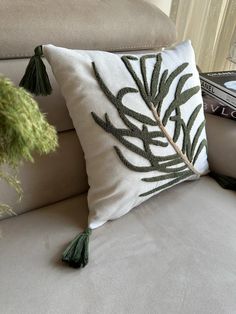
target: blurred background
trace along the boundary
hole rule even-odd
[[[236,0],[145,0],[156,5],[171,18],[177,27],[178,41],[190,39],[195,50],[197,64],[203,72],[227,70],[236,70],[236,42]]]

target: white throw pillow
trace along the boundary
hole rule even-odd
[[[91,51],[73,50],[47,45],[43,45],[43,53],[50,64],[64,96],[75,128],[79,137],[85,155],[89,186],[88,196],[89,216],[89,227],[93,229],[103,225],[106,221],[115,219],[127,213],[133,208],[152,196],[183,181],[197,179],[208,172],[208,166],[206,150],[207,145],[205,129],[205,120],[203,111],[199,77],[196,67],[194,53],[190,41],[186,41],[172,48],[159,52],[147,53],[132,55],[132,53],[125,55],[99,51]]]

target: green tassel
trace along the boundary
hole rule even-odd
[[[68,263],[70,267],[79,268],[85,267],[88,263],[88,251],[89,237],[92,231],[92,229],[88,228],[84,230],[84,231],[74,238],[64,252],[62,256],[62,261]]]
[[[41,58],[43,55],[42,46],[39,46],[35,48],[34,52],[35,54],[31,58],[27,67],[24,75],[19,85],[35,95],[46,95],[44,96],[51,94],[52,90],[52,89],[47,72],[46,73],[46,68]]]

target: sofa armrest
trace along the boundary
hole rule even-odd
[[[208,141],[208,158],[209,162],[210,170],[216,173],[236,178],[236,123],[235,121],[212,115],[206,113],[206,129]]]

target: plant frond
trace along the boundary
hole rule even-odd
[[[179,182],[192,175],[199,177],[199,174],[193,165],[206,143],[206,141],[202,141],[199,145],[192,164],[193,156],[202,130],[205,125],[200,124],[192,143],[190,136],[191,131],[202,105],[198,105],[194,110],[186,123],[182,118],[181,107],[183,105],[199,91],[200,87],[196,86],[183,90],[186,82],[192,75],[190,72],[179,76],[187,67],[189,63],[184,63],[179,66],[169,74],[166,68],[161,74],[162,58],[160,54],[137,57],[129,56],[120,57],[137,87],[138,88],[126,87],[120,89],[115,97],[111,92],[101,77],[96,68],[95,63],[93,66],[96,78],[100,87],[117,111],[125,127],[119,128],[114,125],[106,113],[103,120],[93,112],[92,116],[96,123],[108,133],[112,134],[125,148],[138,155],[148,161],[150,165],[144,166],[139,166],[134,164],[127,159],[122,151],[118,146],[113,146],[118,157],[127,168],[133,171],[146,173],[157,171],[161,173],[160,175],[155,175],[149,178],[143,178],[142,181],[147,182],[160,182],[168,180],[156,188],[139,195],[142,196],[147,196],[162,190]],[[144,103],[152,114],[153,118],[130,109],[123,102],[124,96],[130,93],[139,93]],[[161,114],[163,101],[167,95],[174,80],[178,80],[173,100],[162,116]],[[171,146],[175,150],[175,154],[161,155],[155,155],[152,149],[152,145],[164,148]],[[148,82],[147,67],[147,60],[155,57],[155,62],[152,70],[150,82]],[[174,122],[174,135],[170,134],[166,126],[168,121]],[[129,141],[129,137],[139,139],[143,143],[143,147],[138,146]],[[181,148],[177,145],[181,132],[183,133],[183,142]],[[139,61],[140,73],[139,76],[133,65],[137,66]],[[141,125],[135,123],[138,121]],[[153,129],[154,125],[156,130]]]
[[[164,126],[166,125],[173,111],[177,108],[183,105],[194,95],[200,90],[200,86],[197,86],[190,88],[181,93],[178,94],[168,108],[165,113],[163,118],[162,122]]]
[[[153,100],[153,103],[157,92],[157,90],[159,80],[161,65],[162,59],[161,54],[157,54],[156,57],[156,62],[154,66],[153,73],[152,71],[151,84],[151,88],[150,90],[152,102]]]
[[[147,93],[146,92],[144,85],[141,80],[136,73],[133,68],[129,60],[130,59],[126,57],[128,56],[122,56],[121,58],[132,77],[137,86],[140,93],[140,94],[148,107],[149,107],[149,101],[150,101]]]
[[[202,121],[202,122],[198,128],[193,139],[192,145],[191,148],[191,156],[190,160],[192,161],[195,151],[199,138],[205,126],[205,121]]]
[[[154,55],[145,55],[140,58],[140,67],[143,81],[144,85],[144,90],[145,88],[146,95],[149,95],[150,94],[149,87],[147,79],[146,62],[147,59],[153,58],[157,57]]]
[[[207,149],[208,148],[206,139],[203,139],[200,143],[199,145],[196,153],[193,160],[193,164],[195,164],[201,152],[204,147]]]
[[[172,180],[167,183],[161,185],[156,188],[150,190],[146,192],[139,195],[139,196],[144,197],[155,193],[165,189],[171,187],[181,181],[194,174],[190,171],[187,171],[187,172],[181,175],[173,180]]]
[[[175,178],[177,178],[186,174],[189,174],[189,170],[185,171],[175,172],[168,174],[162,175],[146,178],[142,178],[142,181],[147,182],[156,182],[165,180]]]

